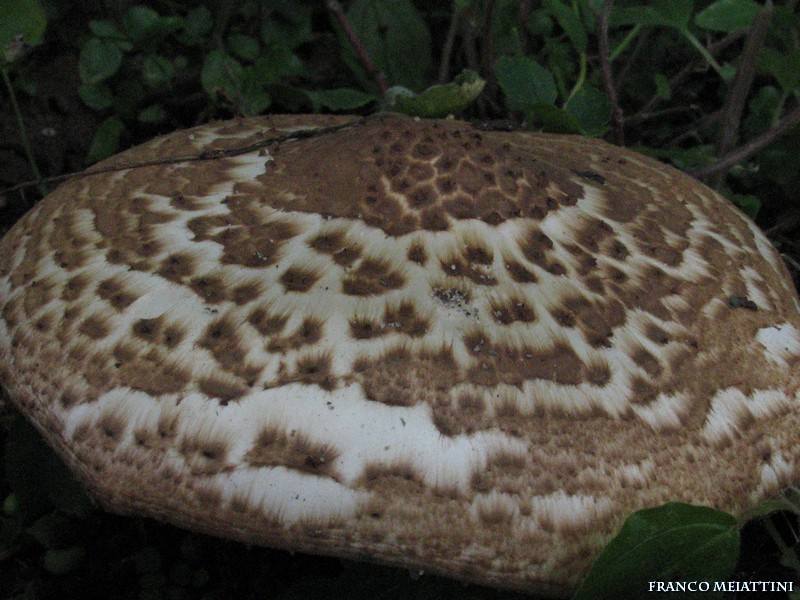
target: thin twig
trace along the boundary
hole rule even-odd
[[[367,74],[375,83],[381,95],[385,96],[388,90],[388,85],[385,75],[377,69],[369,54],[355,31],[347,19],[346,15],[342,6],[338,0],[326,0],[327,7],[336,18],[338,22],[348,39],[359,61],[364,68]]]
[[[701,179],[726,170],[748,158],[774,141],[796,125],[800,124],[800,104],[782,117],[777,124],[757,137],[723,157],[713,164],[691,171],[690,175]]]
[[[716,147],[716,156],[723,156],[729,153],[735,146],[739,133],[741,118],[745,105],[756,71],[756,59],[765,39],[772,17],[774,9],[772,0],[767,0],[766,4],[757,14],[749,30],[741,56],[740,63],[730,89],[727,95],[723,109],[722,125]],[[718,172],[709,183],[715,188],[719,188],[724,178],[724,173]]]
[[[708,52],[713,55],[717,54],[725,49],[737,41],[745,35],[746,30],[739,30],[728,35],[716,42],[709,44],[707,48]],[[671,89],[675,89],[696,70],[697,64],[703,60],[699,58],[691,61],[686,65],[676,74],[669,79],[668,84]],[[639,113],[650,113],[664,100],[657,92],[644,104],[637,114],[631,118],[635,118]]]
[[[330,133],[362,123],[369,117],[360,117],[340,124],[316,129],[300,130],[262,140],[245,146],[220,150],[203,151],[197,154],[162,158],[138,162],[119,164],[106,167],[91,168],[84,171],[67,173],[34,181],[23,182],[0,191],[0,196],[16,191],[46,183],[59,183],[69,180],[107,173],[160,165],[213,160],[217,160],[249,153],[291,140],[304,139]]]
[[[608,38],[609,19],[613,4],[613,0],[605,0],[602,12],[600,13],[599,24],[599,35],[598,46],[603,86],[612,107],[612,119],[614,126],[614,135],[616,145],[624,146],[624,130],[623,126],[624,118],[622,110],[619,105],[613,79],[609,57]]]
[[[456,36],[464,9],[455,2],[442,51],[439,68],[438,77],[438,83],[443,84],[448,82],[450,78],[450,63]]]

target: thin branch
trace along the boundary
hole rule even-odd
[[[450,65],[455,39],[464,9],[457,4],[454,4],[448,29],[442,51],[439,68],[438,77],[438,82],[441,84],[447,83],[450,78]]]
[[[107,167],[97,167],[78,172],[74,172],[27,182],[23,182],[0,191],[0,196],[42,184],[59,183],[69,180],[82,178],[100,174],[160,165],[213,160],[217,160],[249,153],[267,148],[286,141],[310,138],[348,128],[364,122],[368,117],[359,117],[341,124],[309,130],[300,130],[258,141],[245,146],[220,150],[203,151],[197,154],[162,158],[145,161],[112,165]]]
[[[613,0],[605,0],[599,21],[599,35],[598,46],[603,86],[612,107],[612,120],[614,125],[615,143],[620,146],[624,146],[624,130],[623,126],[624,118],[622,110],[619,105],[613,79],[609,57],[608,37],[609,19],[613,4]]]
[[[709,44],[707,48],[708,52],[713,55],[717,54],[736,42],[746,34],[746,30],[740,30],[727,35],[716,42]],[[702,62],[702,59],[698,58],[691,61],[686,65],[676,74],[670,78],[668,82],[670,89],[675,89],[696,70],[698,63]],[[653,112],[656,107],[664,100],[656,92],[642,107],[637,114]]]
[[[342,6],[338,0],[326,0],[326,5],[331,12],[336,18],[338,22],[348,39],[359,61],[365,70],[367,74],[375,83],[379,90],[381,96],[385,96],[388,90],[388,85],[385,75],[377,69],[369,54],[355,31],[347,19],[346,15]]]
[[[776,125],[737,149],[731,152],[714,163],[690,172],[692,176],[702,179],[728,169],[748,158],[770,144],[789,130],[800,123],[800,104],[782,117]]]
[[[716,156],[723,156],[729,153],[734,147],[738,138],[741,118],[750,89],[756,73],[756,59],[765,39],[774,11],[772,0],[767,0],[765,6],[757,14],[749,30],[741,56],[740,64],[726,98],[723,110],[722,125],[716,147]],[[712,187],[718,188],[721,184],[724,177],[723,173],[719,171],[711,181]]]

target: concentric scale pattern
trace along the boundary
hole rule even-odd
[[[630,511],[680,500],[738,512],[798,481],[800,414],[800,305],[779,257],[756,227],[712,191],[667,166],[599,141],[537,134],[483,131],[460,121],[424,121],[386,115],[366,119],[274,116],[213,124],[159,138],[99,165],[119,169],[66,182],[33,210],[0,241],[0,376],[9,393],[101,503],[111,511],[149,515],[194,529],[261,544],[402,565],[496,586],[562,594],[571,592]]]

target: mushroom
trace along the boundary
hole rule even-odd
[[[484,131],[464,122],[383,115],[369,118],[270,116],[210,124],[162,137],[109,159],[98,169],[62,185],[23,218],[0,242],[0,378],[18,407],[29,418],[97,501],[111,512],[150,516],[190,529],[256,544],[403,566],[497,587],[563,595],[572,592],[629,512],[671,501],[693,502],[739,513],[797,481],[800,462],[800,303],[778,255],[758,229],[718,194],[668,166],[597,140],[523,132]]]

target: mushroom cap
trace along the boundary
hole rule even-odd
[[[191,529],[262,545],[403,565],[487,585],[556,594],[570,594],[630,512],[670,501],[692,502],[738,513],[799,480],[800,452],[800,303],[778,254],[759,230],[718,194],[669,166],[597,140],[523,132],[482,131],[465,122],[384,115],[375,117],[268,116],[210,124],[158,138],[98,165],[116,170],[69,180],[35,207],[0,242],[0,377],[12,397],[101,505],[112,512],[151,516]]]

